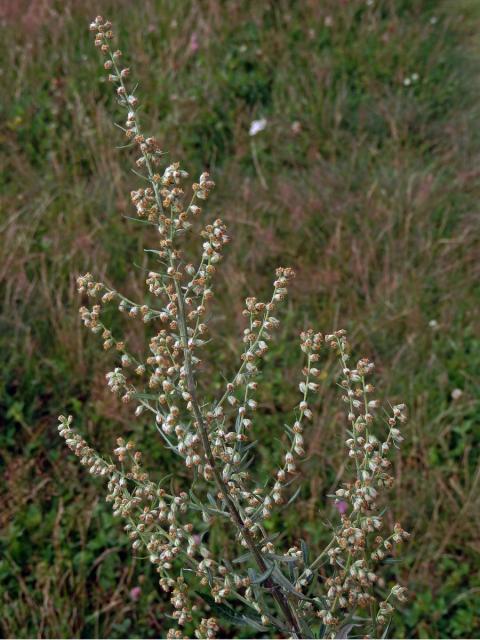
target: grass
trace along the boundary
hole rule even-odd
[[[214,362],[227,372],[241,331],[240,311],[245,294],[265,294],[276,264],[294,265],[298,274],[278,345],[270,354],[263,390],[264,419],[257,436],[264,442],[260,470],[277,456],[277,413],[291,407],[300,355],[295,349],[284,349],[307,323],[326,331],[341,325],[353,335],[356,348],[376,359],[383,394],[408,403],[411,418],[391,511],[413,535],[404,560],[390,569],[413,594],[390,632],[396,637],[477,637],[480,631],[478,430],[479,426],[478,373],[480,366],[478,238],[478,52],[472,42],[480,21],[477,3],[399,0],[304,3],[203,2],[146,1],[140,4],[106,0],[100,11],[112,19],[140,83],[147,118],[174,160],[180,158],[194,177],[208,167],[218,185],[210,211],[220,210],[234,238],[217,285],[218,330],[223,348],[207,361],[215,380],[222,383]],[[141,273],[127,265],[141,263],[145,234],[121,216],[132,214],[127,196],[136,179],[128,173],[129,153],[114,148],[122,139],[110,123],[112,104],[87,27],[99,6],[88,0],[84,2],[5,3],[1,10],[1,129],[0,272],[2,303],[0,337],[3,362],[1,381],[0,633],[7,637],[159,637],[167,609],[147,562],[132,559],[124,536],[96,487],[68,455],[56,435],[56,414],[71,411],[80,429],[104,451],[110,450],[117,435],[132,432],[130,416],[105,390],[102,379],[109,359],[79,325],[74,278],[88,269],[139,298]],[[341,473],[341,427],[329,363],[302,473],[304,488],[297,511],[282,523],[287,537],[303,531],[310,544],[321,544],[331,507],[325,497]],[[157,467],[168,468],[169,461],[148,424],[136,428],[136,441],[151,452]],[[248,130],[252,119],[267,117],[268,127],[254,139],[258,163],[254,162]],[[128,326],[133,342],[141,345],[141,327]],[[143,587],[139,601],[128,594],[135,585]],[[262,188],[259,167],[269,189]],[[214,541],[222,549],[227,538]],[[464,392],[455,401],[452,390]]]

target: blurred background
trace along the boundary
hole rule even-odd
[[[0,7],[0,182],[1,373],[0,378],[0,636],[14,637],[161,637],[170,624],[161,621],[168,609],[147,560],[133,559],[121,527],[103,500],[104,486],[86,475],[56,435],[58,413],[73,413],[78,429],[103,452],[110,452],[118,435],[133,434],[140,448],[150,451],[154,473],[173,469],[150,424],[139,425],[105,388],[104,375],[111,367],[111,354],[103,354],[97,339],[80,328],[75,278],[88,270],[138,299],[142,294],[142,249],[154,241],[123,216],[133,215],[128,192],[137,185],[130,151],[116,148],[124,140],[111,121],[120,116],[87,25],[98,12],[113,21],[118,43],[138,82],[147,128],[159,138],[172,161],[180,160],[194,180],[206,168],[218,184],[205,215],[224,218],[233,239],[217,279],[214,341],[204,364],[217,388],[239,350],[243,299],[250,293],[266,298],[276,265],[292,265],[297,272],[277,342],[269,354],[260,397],[263,412],[255,433],[262,443],[256,472],[266,474],[278,457],[283,412],[294,405],[301,357],[296,345],[298,332],[309,324],[322,331],[347,328],[356,352],[376,360],[379,394],[408,404],[410,416],[387,519],[400,521],[413,537],[397,562],[388,566],[386,576],[408,586],[411,596],[389,632],[396,637],[476,637],[480,636],[479,519],[479,245],[479,50],[480,4],[477,0],[284,0],[112,1],[1,0]],[[335,515],[326,496],[344,474],[342,409],[327,359],[321,396],[307,437],[308,453],[301,469],[302,491],[294,514],[276,516],[287,541],[301,535],[314,547],[329,536],[325,523]],[[125,325],[130,340],[141,350],[144,330],[141,323]],[[229,540],[217,532],[211,542],[219,553]]]

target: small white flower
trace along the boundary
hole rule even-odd
[[[439,328],[439,324],[437,320],[433,319],[429,321],[429,326],[432,330],[436,330]]]
[[[302,126],[300,121],[294,121],[291,125],[291,131],[296,135],[300,133],[302,129]]]
[[[417,73],[413,73],[411,77],[411,78],[413,82],[417,82],[419,79],[419,74]]]
[[[251,136],[255,136],[256,135],[265,129],[267,125],[267,121],[266,117],[261,119],[252,121],[250,125],[249,131],[249,135]]]
[[[411,82],[411,78],[410,77],[406,77],[408,78],[405,78],[403,82],[404,86],[410,86]]]
[[[452,390],[451,395],[452,399],[454,400],[458,400],[462,397],[463,393],[462,389],[456,388]]]

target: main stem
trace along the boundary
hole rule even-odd
[[[188,346],[188,336],[183,296],[179,282],[175,281],[177,300],[179,328],[183,344],[185,371],[188,389],[191,399],[192,410],[196,420],[205,455],[211,468],[218,489],[225,500],[232,519],[239,530],[255,561],[260,571],[264,574],[268,568],[256,543],[250,531],[245,525],[241,515],[229,492],[221,474],[218,470],[214,456],[211,448],[207,430],[197,399],[195,381],[190,350]],[[287,621],[293,636],[301,639],[301,630],[298,620],[281,588],[269,576],[264,583],[279,606]]]
[[[183,345],[187,383],[194,415],[196,419],[205,455],[212,469],[217,487],[226,500],[227,506],[232,518],[240,531],[258,566],[262,573],[266,572],[267,566],[250,532],[245,526],[242,518],[221,475],[218,471],[210,444],[207,431],[197,399],[194,375],[190,351],[188,347],[188,335],[183,295],[179,282],[175,280],[177,299],[179,327]],[[277,584],[269,577],[264,581],[265,586],[269,589],[284,615],[294,638],[301,638],[300,625],[287,599]],[[141,151],[145,161],[150,181],[152,185],[159,211],[163,211],[162,199],[156,182],[153,178],[153,171],[147,154]],[[121,85],[128,94],[115,58],[110,54],[110,58]],[[138,135],[140,135],[140,126],[135,108],[133,107]],[[170,260],[172,263],[172,257],[170,253]]]

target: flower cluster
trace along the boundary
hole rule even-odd
[[[170,451],[180,459],[183,469],[168,490],[162,482],[151,478],[134,443],[119,436],[110,463],[73,430],[71,417],[60,417],[59,433],[92,475],[106,478],[113,513],[122,520],[133,550],[147,556],[159,575],[159,585],[170,597],[173,618],[180,628],[169,629],[167,638],[181,638],[192,625],[196,638],[215,638],[220,622],[191,603],[191,588],[208,595],[236,620],[240,605],[249,613],[239,619],[259,630],[296,638],[340,634],[343,621],[365,608],[370,615],[365,631],[374,635],[388,622],[393,610],[392,601],[405,599],[404,589],[396,584],[386,596],[378,566],[408,535],[399,524],[385,535],[380,504],[381,492],[393,485],[389,452],[403,441],[401,427],[406,418],[404,404],[396,404],[386,418],[384,435],[374,428],[380,406],[369,378],[374,366],[365,358],[349,369],[349,349],[344,330],[325,336],[309,328],[301,333],[299,350],[305,359],[299,386],[300,398],[282,432],[286,446],[269,482],[261,484],[254,475],[255,427],[259,411],[258,388],[262,366],[280,322],[276,314],[287,296],[295,272],[282,266],[276,270],[271,297],[264,302],[251,295],[245,300],[243,345],[236,371],[228,377],[222,392],[212,397],[198,383],[202,375],[200,353],[208,331],[208,304],[214,297],[214,278],[229,236],[220,217],[205,223],[199,231],[199,254],[195,261],[184,256],[181,239],[193,229],[215,185],[206,171],[188,188],[187,174],[176,161],[162,169],[164,154],[155,138],[143,134],[138,109],[139,101],[130,85],[130,70],[121,64],[122,51],[113,49],[111,23],[98,16],[90,26],[121,107],[127,112],[123,130],[135,154],[135,172],[143,178],[142,185],[130,193],[137,215],[152,228],[157,245],[149,250],[145,300],[137,302],[86,274],[78,278],[78,291],[92,306],[82,306],[79,313],[85,326],[102,339],[103,347],[116,355],[116,362],[106,376],[108,390],[134,406],[134,415],[146,417]],[[329,345],[340,359],[342,399],[346,406],[349,434],[346,445],[354,477],[340,487],[333,498],[342,505],[340,521],[327,548],[312,562],[302,541],[283,550],[281,541],[272,536],[269,520],[276,509],[288,507],[295,495],[289,497],[291,482],[296,479],[299,461],[305,454],[306,426],[315,423],[315,407],[311,397],[320,391],[319,352]],[[104,307],[113,303],[126,318],[147,323],[145,353],[133,354],[105,323]],[[231,547],[217,558],[208,545],[209,531],[216,526],[228,526],[233,534]],[[327,561],[330,571],[327,576],[323,567]]]
[[[398,446],[403,439],[398,427],[406,421],[405,404],[395,405],[383,421],[385,437],[378,437],[373,428],[381,403],[373,397],[375,389],[369,378],[374,369],[374,363],[365,358],[360,359],[352,369],[349,365],[349,345],[344,331],[338,331],[324,338],[340,360],[342,399],[346,406],[347,419],[350,426],[349,437],[345,442],[350,460],[355,467],[355,478],[336,491],[335,498],[346,505],[341,516],[341,523],[336,529],[333,543],[328,551],[329,564],[333,567],[333,575],[327,579],[328,592],[322,609],[319,614],[326,625],[334,629],[338,628],[343,612],[354,607],[377,609],[377,598],[374,587],[381,582],[378,572],[378,564],[389,554],[393,553],[394,546],[408,539],[409,535],[398,522],[391,534],[382,536],[383,516],[378,502],[383,489],[393,487],[394,479],[390,472],[391,464],[388,454],[392,445]],[[392,605],[382,604],[372,624],[374,632],[386,624],[393,610]],[[404,599],[404,589],[396,585],[391,594],[399,600]]]

